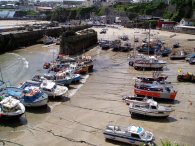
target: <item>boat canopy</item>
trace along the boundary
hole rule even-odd
[[[139,134],[143,132],[145,130],[143,128],[134,126],[129,126],[128,128],[128,132],[136,134]]]

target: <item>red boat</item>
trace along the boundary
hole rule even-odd
[[[45,64],[44,62],[43,69],[49,69],[51,64],[47,62]]]
[[[134,93],[138,96],[144,96],[156,98],[169,99],[174,100],[176,96],[177,93],[174,89],[173,91],[173,87],[169,85],[165,84],[161,84],[157,82],[152,84],[146,84],[142,82],[138,82],[140,83],[135,83],[134,89]]]

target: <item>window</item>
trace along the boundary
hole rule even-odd
[[[151,109],[156,109],[156,106],[151,106]]]
[[[131,136],[133,138],[140,139],[139,135],[137,134],[132,133]]]

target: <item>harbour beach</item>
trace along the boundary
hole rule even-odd
[[[30,109],[25,116],[27,121],[18,120],[14,126],[9,126],[9,123],[2,123],[0,129],[0,135],[1,139],[8,140],[16,144],[32,146],[37,145],[63,145],[70,146],[74,145],[79,146],[91,145],[98,146],[125,145],[117,142],[105,141],[103,134],[103,130],[108,123],[126,126],[130,124],[134,124],[152,132],[154,134],[156,144],[159,145],[161,140],[168,139],[183,144],[192,145],[195,143],[194,134],[195,129],[193,123],[195,117],[194,98],[194,85],[190,83],[179,83],[177,80],[178,69],[182,68],[186,72],[194,72],[195,66],[191,65],[184,61],[173,61],[166,57],[161,59],[168,62],[162,73],[168,75],[168,79],[178,92],[174,103],[165,102],[161,103],[175,109],[167,119],[143,119],[131,118],[128,110],[128,106],[122,101],[122,96],[133,93],[134,78],[139,75],[149,76],[153,75],[151,71],[138,71],[128,65],[128,57],[132,52],[125,53],[123,52],[113,52],[111,49],[107,50],[102,50],[99,46],[96,46],[85,53],[85,55],[90,55],[94,60],[94,72],[83,77],[83,82],[79,85],[70,86],[73,90],[70,99],[66,101],[54,101],[50,102],[47,108],[43,110],[34,110]],[[51,60],[53,56],[57,56],[59,46],[55,45],[47,46],[36,45],[1,55],[0,60],[4,78],[11,81],[13,85],[17,84],[31,78],[33,74],[45,72],[42,68],[43,63]],[[183,34],[157,30],[150,30],[153,36],[165,41],[165,46],[170,47],[178,41],[181,45],[181,49],[192,52],[194,51],[195,41],[188,41],[188,39],[193,39],[194,35]],[[134,36],[138,37],[140,41],[146,37],[148,30],[142,29],[132,29],[120,27],[118,29],[108,27],[107,34],[100,34],[101,28],[92,28],[98,32],[98,39],[103,39],[116,40],[119,36],[127,34],[133,47],[139,44],[133,42]],[[15,56],[15,60],[9,59]],[[8,145],[13,143],[6,142]],[[19,65],[19,69],[16,65]]]
[[[51,23],[49,21],[45,21],[35,20],[1,20],[0,23],[0,27],[5,26],[3,27],[8,26],[22,26],[26,25],[39,24],[46,24]]]

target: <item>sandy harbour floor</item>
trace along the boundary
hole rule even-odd
[[[128,110],[128,106],[120,99],[124,95],[133,94],[134,77],[140,75],[149,76],[153,73],[150,71],[137,71],[130,67],[129,67],[127,58],[130,53],[114,52],[111,50],[102,50],[98,45],[87,52],[85,53],[94,57],[94,71],[83,85],[70,100],[57,105],[48,113],[44,119],[40,118],[35,125],[31,125],[31,121],[29,121],[22,130],[17,130],[17,126],[12,128],[4,139],[26,146],[42,146],[46,145],[57,146],[87,146],[85,145],[98,146],[124,145],[126,144],[104,140],[103,130],[108,123],[112,124],[124,126],[131,124],[142,127],[146,130],[150,131],[155,135],[156,143],[160,145],[160,139],[168,139],[183,144],[187,144],[191,146],[195,145],[195,128],[194,124],[195,118],[195,88],[194,84],[188,83],[179,83],[176,79],[178,69],[181,68],[185,71],[190,71],[195,73],[195,66],[190,65],[184,61],[170,61],[169,58],[161,58],[168,62],[162,74],[170,76],[167,78],[178,92],[176,99],[174,103],[160,103],[169,106],[175,109],[167,119],[149,119],[131,118]],[[187,41],[187,39],[193,39],[195,36],[186,34],[173,34],[175,33],[156,30],[151,30],[153,37],[157,37],[165,41],[167,46],[171,47],[173,43],[180,42],[181,48],[191,51],[195,46],[195,41]],[[147,36],[145,30],[121,28],[117,29],[113,28],[108,28],[108,32],[105,34],[99,34],[101,28],[94,28],[98,33],[98,38],[114,40],[120,35],[127,34],[132,42],[132,38],[135,36],[140,38],[140,40]],[[12,143],[6,143],[6,145],[15,145]],[[171,38],[172,34],[175,36]]]

